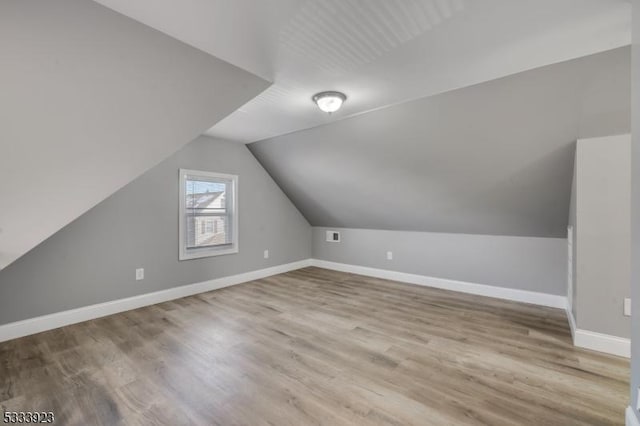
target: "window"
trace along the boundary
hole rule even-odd
[[[238,253],[238,231],[237,206],[238,176],[232,175],[181,169],[180,174],[180,182],[179,259],[183,260],[235,253]]]

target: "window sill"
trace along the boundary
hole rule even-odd
[[[240,251],[236,245],[235,247],[220,249],[216,249],[202,250],[184,253],[185,252],[180,252],[179,259],[180,261],[187,260],[209,257],[213,257],[238,253]]]

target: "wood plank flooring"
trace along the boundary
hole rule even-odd
[[[621,425],[628,400],[629,365],[625,359],[573,348],[564,311],[409,285],[315,268],[305,269],[70,326],[0,344],[0,406],[7,411],[54,411],[57,425],[417,425]]]

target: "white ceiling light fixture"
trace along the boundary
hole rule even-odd
[[[327,91],[318,93],[311,98],[317,105],[319,109],[330,114],[339,110],[347,98],[345,94],[340,92],[334,91]]]

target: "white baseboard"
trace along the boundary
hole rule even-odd
[[[222,288],[310,266],[310,259],[276,266],[193,284],[181,286],[169,289],[69,310],[2,325],[0,325],[0,342],[9,340],[53,329],[134,309]]]
[[[508,300],[562,309],[567,309],[567,298],[562,296],[494,286],[426,276],[354,265],[339,263],[316,259],[311,259],[312,266],[339,271],[386,279],[430,287]]]
[[[630,339],[605,334],[577,328],[575,319],[571,310],[567,309],[566,312],[572,336],[574,346],[619,356],[629,358],[631,350],[630,343]]]
[[[638,417],[631,406],[628,406],[626,410],[626,426],[640,426],[640,422]]]
[[[566,313],[568,320],[573,341],[575,342],[576,331],[577,329],[575,318],[574,318],[572,310],[569,306],[566,310]]]
[[[623,357],[630,358],[631,354],[631,350],[630,339],[581,329],[576,329],[574,336],[574,345],[577,347],[593,350],[606,353]]]

